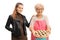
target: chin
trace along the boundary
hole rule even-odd
[[[21,13],[23,12],[18,12]]]

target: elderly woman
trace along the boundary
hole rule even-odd
[[[44,6],[41,4],[37,4],[35,5],[35,9],[37,13],[37,14],[33,16],[31,20],[30,27],[29,26],[31,33],[31,40],[48,40],[48,39],[51,29],[48,22],[47,16],[45,16],[42,14],[44,10]]]

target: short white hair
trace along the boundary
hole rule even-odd
[[[40,7],[44,8],[44,6],[43,5],[38,3],[38,4],[35,5],[35,8]]]

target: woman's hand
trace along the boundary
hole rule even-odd
[[[32,32],[35,37],[38,38],[43,38],[41,32],[40,35],[38,31],[34,31]]]
[[[41,37],[36,30],[35,32],[34,30],[33,34],[35,37],[40,38],[41,38]]]
[[[35,31],[33,34],[35,37],[40,38],[45,38],[49,36],[49,33],[45,30],[37,30],[39,31]]]
[[[47,30],[46,30],[49,35],[51,32],[51,28],[49,27],[47,27]]]

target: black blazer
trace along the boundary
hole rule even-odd
[[[21,36],[20,31],[18,25],[20,24],[17,24],[17,20],[14,20],[12,16],[10,14],[7,21],[7,22],[5,26],[6,29],[12,32],[12,35],[17,36]],[[26,30],[26,26],[29,27],[29,23],[27,22],[26,17],[22,15],[23,17],[23,29],[25,37],[27,34]],[[10,28],[10,23],[12,26],[12,28]]]

